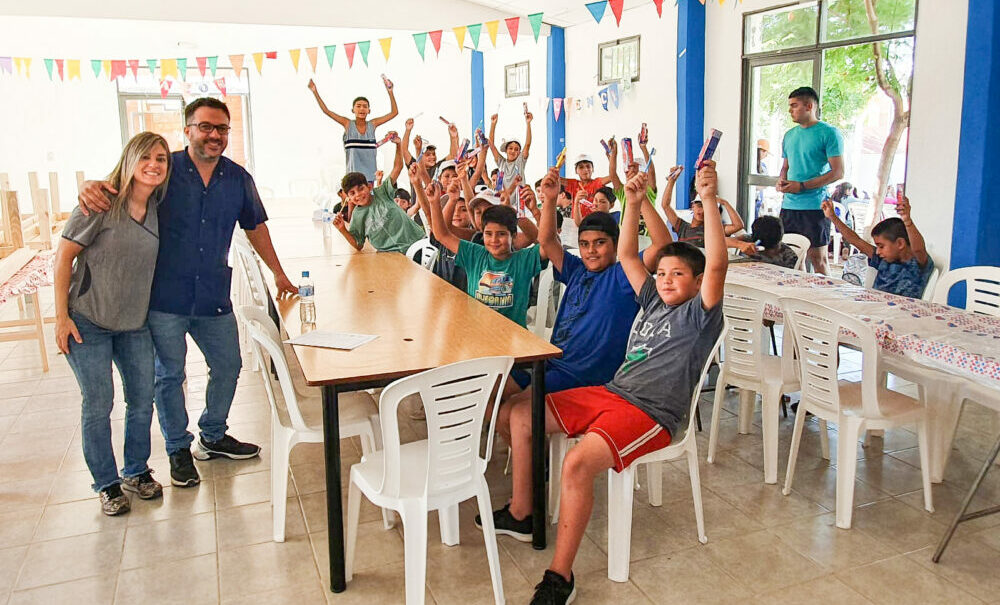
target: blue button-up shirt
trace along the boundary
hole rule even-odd
[[[268,219],[251,176],[246,170],[226,157],[221,157],[206,187],[186,149],[172,153],[173,164],[166,195],[159,205],[160,242],[150,301],[150,310],[182,315],[217,316],[231,313],[230,294],[232,269],[228,264],[229,248],[236,222],[245,230],[252,230]]]

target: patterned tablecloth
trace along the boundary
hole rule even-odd
[[[961,309],[863,288],[839,279],[791,270],[768,264],[749,263],[729,265],[727,282],[753,287],[768,292],[777,297],[792,297],[812,301],[872,323],[879,345],[885,351],[952,374],[971,379],[1000,393],[1000,318],[966,312]],[[780,306],[770,303],[765,306],[765,317],[775,321],[782,321]]]
[[[41,287],[53,284],[53,262],[54,256],[53,252],[46,251],[38,254],[20,270],[4,283],[0,285],[0,305],[21,295],[34,293]]]

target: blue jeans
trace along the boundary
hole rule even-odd
[[[202,438],[208,442],[220,440],[228,430],[227,421],[242,364],[238,338],[238,329],[233,312],[220,316],[189,316],[166,313],[150,310],[148,323],[155,349],[155,397],[159,421],[168,455],[189,448],[194,438],[187,429],[188,418],[182,386],[184,382],[187,347],[186,334],[190,335],[205,357],[209,370],[209,378],[206,391],[206,406],[198,420]]]
[[[79,383],[82,395],[82,442],[85,459],[94,481],[92,488],[97,491],[121,482],[112,446],[110,415],[113,407],[114,389],[112,378],[112,362],[117,367],[122,379],[127,407],[125,423],[124,466],[121,473],[127,478],[145,474],[150,453],[150,429],[153,407],[154,361],[153,345],[149,329],[145,326],[136,331],[110,331],[95,325],[80,313],[70,313],[83,342],[79,344],[70,336],[67,360]]]

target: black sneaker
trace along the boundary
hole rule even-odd
[[[98,492],[103,514],[110,516],[117,516],[129,512],[130,508],[130,502],[128,498],[122,491],[120,484],[116,483],[105,488]]]
[[[170,472],[172,484],[179,487],[191,487],[200,484],[200,477],[193,461],[191,452],[187,447],[169,455],[171,471]]]
[[[520,520],[515,519],[509,510],[509,503],[502,508],[493,512],[493,519],[496,535],[508,535],[521,542],[531,542],[533,535],[533,524],[531,515],[526,516],[524,519]],[[482,530],[482,523],[480,515],[475,516],[475,525]]]
[[[208,460],[213,458],[222,457],[238,460],[252,458],[258,456],[261,450],[260,446],[253,444],[241,442],[227,434],[217,441],[211,442],[207,441],[201,436],[196,444],[194,455],[198,460]]]
[[[133,477],[124,477],[122,485],[123,489],[137,493],[140,499],[148,500],[158,498],[162,496],[162,485],[152,478],[152,469],[147,469],[146,473]]]
[[[575,579],[572,574],[569,581],[565,580],[563,576],[551,570],[546,570],[542,581],[535,586],[535,592],[530,605],[565,605],[570,603],[574,600],[576,595],[575,586]]]

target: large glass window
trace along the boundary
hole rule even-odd
[[[748,54],[777,51],[813,45],[817,42],[817,24],[819,13],[818,2],[800,3],[763,12],[754,13],[746,16],[745,21],[744,52]]]
[[[639,66],[640,36],[632,37],[605,42],[599,45],[599,84],[606,84],[627,79],[633,82],[639,81]]]
[[[823,41],[838,41],[878,35],[893,34],[915,29],[916,0],[882,0],[872,1],[868,7],[868,0],[830,0],[824,4],[823,29]],[[869,8],[874,12],[874,19],[870,19]]]

